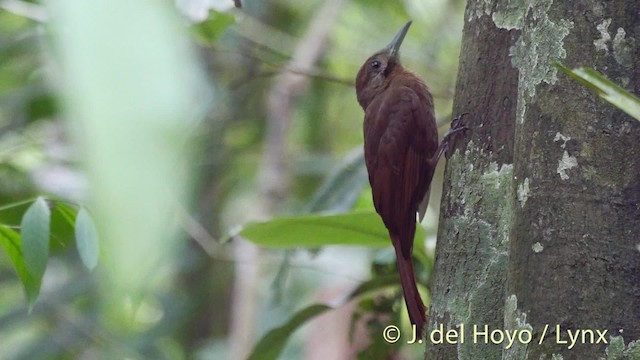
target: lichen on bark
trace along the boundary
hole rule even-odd
[[[463,261],[465,265],[448,270],[454,273],[464,271],[464,276],[460,274],[451,276],[454,281],[448,284],[446,290],[439,288],[441,284],[434,285],[431,311],[437,318],[448,318],[448,325],[465,324],[466,338],[470,340],[472,326],[486,324],[495,329],[502,329],[502,317],[487,311],[487,301],[494,302],[497,289],[504,289],[505,272],[507,265],[507,252],[512,212],[510,208],[512,205],[513,167],[509,164],[500,165],[493,161],[485,169],[469,166],[475,158],[486,157],[481,148],[471,141],[464,152],[456,151],[450,158],[450,171],[457,184],[453,185],[450,196],[461,206],[458,212],[447,219],[446,231],[442,235],[447,241],[446,250]],[[501,345],[467,342],[457,345],[458,358],[469,359],[501,357]],[[463,184],[475,184],[471,188]],[[507,200],[507,206],[501,206]],[[500,313],[500,309],[493,309]]]

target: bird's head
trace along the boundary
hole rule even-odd
[[[361,67],[356,78],[356,90],[358,101],[363,108],[379,93],[385,89],[389,84],[389,80],[395,68],[400,65],[399,58],[399,49],[412,22],[409,21],[399,30],[391,42],[385,48],[369,57]]]

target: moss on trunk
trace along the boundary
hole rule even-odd
[[[573,81],[556,73],[552,63],[560,60],[571,67],[587,66],[596,68],[630,90],[640,94],[640,23],[637,19],[640,3],[634,0],[576,2],[481,0],[468,3],[454,109],[454,113],[470,112],[464,119],[471,131],[457,141],[446,168],[428,331],[444,323],[444,329],[454,329],[464,323],[465,344],[431,344],[428,340],[426,359],[636,359],[640,336],[640,253],[636,248],[640,232],[640,123],[605,103]],[[474,342],[473,325],[531,336],[531,341],[516,341],[507,349],[507,340],[497,345]],[[584,333],[587,344],[580,339],[570,350],[563,341],[569,340],[568,331]]]

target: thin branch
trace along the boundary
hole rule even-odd
[[[312,69],[298,69],[287,67],[286,66],[281,68],[273,70],[260,72],[233,82],[229,87],[234,90],[257,78],[262,78],[274,76],[278,76],[286,72],[327,81],[330,82],[351,87],[355,86],[353,81],[342,78],[323,71]]]
[[[353,80],[348,80],[344,78],[339,77],[323,71],[314,69],[305,69],[286,67],[281,70],[287,72],[294,74],[301,75],[316,78],[336,83],[345,85],[351,87],[355,87],[355,84]]]
[[[291,72],[283,72],[276,80],[269,93],[267,104],[267,113],[268,119],[263,164],[260,173],[260,191],[265,200],[267,212],[272,215],[277,206],[286,196],[288,188],[286,140],[296,99],[305,91],[309,82],[307,77]],[[304,37],[300,39],[291,60],[285,68],[290,69],[312,69],[324,52],[333,25],[345,0],[326,1],[313,19]]]
[[[188,213],[186,209],[180,205],[177,205],[178,208],[181,226],[186,233],[211,257],[213,258],[217,251],[219,242],[209,233],[207,229]]]
[[[286,198],[289,188],[289,176],[287,170],[287,139],[296,99],[305,91],[309,81],[307,77],[289,72],[283,72],[276,79],[269,93],[267,103],[267,126],[263,157],[259,171],[258,179],[260,202],[256,206],[262,217],[269,217],[276,213]],[[272,31],[267,37],[264,31],[255,28],[248,33],[242,25],[238,30],[247,37],[272,49],[276,49],[283,54],[290,54],[291,45],[296,44],[295,50],[287,68],[302,69],[313,68],[324,52],[330,33],[343,5],[346,0],[327,0],[315,14],[304,36],[296,42],[291,36],[279,34],[275,38]],[[257,286],[260,282],[260,270],[254,266],[236,266],[236,277],[232,296],[233,304],[230,336],[231,358],[244,359],[255,339],[257,298]],[[234,252],[238,258],[257,261],[260,257],[260,249],[253,244],[239,239],[234,244]],[[263,25],[249,17],[245,17],[244,21],[250,25]],[[287,43],[284,39],[292,40]]]
[[[296,44],[296,37],[293,36],[264,23],[257,19],[243,12],[238,12],[236,18],[236,26],[231,27],[230,30],[236,33],[241,37],[270,50],[275,53],[282,55],[287,56],[293,52],[293,44]]]

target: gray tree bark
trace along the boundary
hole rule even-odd
[[[558,60],[571,67],[592,66],[636,94],[640,93],[640,3],[636,0],[566,2],[497,0],[468,2],[453,114],[470,113],[464,120],[470,130],[454,144],[446,168],[426,345],[428,359],[640,359],[640,225],[640,123],[599,99],[591,92],[555,70],[553,63]],[[569,332],[579,335],[573,347]],[[517,336],[511,343],[506,331]],[[447,330],[459,336],[446,338]]]

